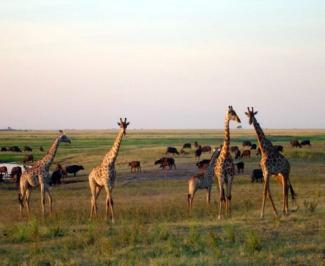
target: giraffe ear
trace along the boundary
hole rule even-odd
[[[253,115],[255,115],[259,112],[257,111],[253,113],[255,114]]]
[[[63,134],[64,133],[63,130],[59,130],[59,133]]]
[[[249,116],[249,113],[247,112],[244,113],[248,116]]]
[[[121,123],[120,122],[116,123],[120,126],[121,126]]]
[[[131,123],[129,122],[127,122],[126,125],[127,126]]]

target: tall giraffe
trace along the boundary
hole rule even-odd
[[[108,217],[108,208],[110,208],[112,219],[113,224],[114,222],[114,215],[113,206],[112,191],[114,184],[116,176],[115,163],[119,150],[123,136],[126,134],[126,129],[130,123],[129,123],[125,117],[124,122],[121,117],[118,123],[120,130],[111,149],[107,153],[104,158],[101,164],[92,169],[89,175],[89,182],[91,193],[91,218],[97,215],[97,205],[96,201],[99,195],[102,188],[104,187],[106,192],[106,220]]]
[[[275,215],[278,216],[277,211],[273,201],[269,186],[269,182],[270,176],[274,175],[278,177],[282,184],[283,192],[283,213],[288,215],[288,194],[289,188],[291,193],[292,199],[294,201],[296,195],[291,184],[289,179],[290,171],[290,164],[286,157],[283,155],[273,146],[271,141],[266,138],[264,133],[261,127],[254,116],[258,113],[252,106],[251,111],[248,107],[248,112],[244,113],[249,117],[249,124],[254,126],[257,136],[257,138],[261,152],[261,158],[260,163],[263,173],[264,180],[263,201],[262,200],[261,218],[264,218],[264,213],[266,197],[268,195],[272,205]]]
[[[19,201],[20,205],[20,213],[22,216],[22,209],[26,206],[28,216],[30,215],[30,211],[29,202],[30,198],[31,188],[35,187],[40,186],[41,194],[41,204],[43,217],[45,214],[45,195],[46,193],[49,201],[50,209],[50,214],[52,211],[52,198],[49,191],[49,185],[46,179],[49,175],[49,169],[55,157],[59,144],[63,142],[71,143],[70,139],[60,130],[60,134],[55,140],[45,156],[40,160],[37,161],[21,175],[20,182],[20,192],[18,196]]]
[[[225,117],[225,128],[224,133],[225,133],[223,146],[222,146],[220,154],[215,165],[214,171],[218,184],[220,196],[219,209],[218,219],[221,219],[223,215],[222,211],[223,207],[222,206],[224,202],[226,211],[226,216],[231,216],[231,191],[233,179],[235,172],[233,161],[230,152],[230,133],[229,124],[231,120],[235,121],[239,123],[241,122],[238,116],[231,105],[230,107],[229,105],[227,113]],[[226,185],[226,194],[225,196],[224,185]]]
[[[217,149],[212,155],[208,166],[206,171],[203,173],[198,174],[191,177],[188,182],[188,203],[189,211],[190,209],[191,211],[195,193],[199,189],[207,189],[207,197],[206,199],[208,204],[210,205],[210,200],[211,190],[214,179],[214,168],[215,162],[220,153],[220,149]]]

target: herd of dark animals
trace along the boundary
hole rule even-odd
[[[192,149],[192,145],[195,149],[194,154],[197,161],[196,165],[200,170],[205,171],[210,163],[210,159],[200,160],[202,153],[211,153],[213,149],[211,146],[200,146],[196,140],[193,146],[191,143],[184,143],[179,153],[176,147],[167,147],[165,154],[178,155],[183,154],[190,154],[188,150]],[[80,170],[84,170],[83,165],[71,165],[64,168],[58,163],[56,168],[53,172],[50,179],[50,185],[54,185],[61,184],[61,178],[66,177],[71,173],[75,177]],[[251,151],[256,149],[256,154],[257,156],[261,154],[260,148],[255,144],[248,140],[244,140],[241,145],[245,148],[248,147],[249,149],[240,150],[238,146],[230,146],[230,152],[234,154],[234,159],[237,160],[251,157]],[[171,157],[163,157],[155,161],[154,165],[159,165],[160,169],[167,170],[176,169],[175,159]],[[18,146],[12,146],[8,147],[0,147],[1,152],[31,152],[34,150],[29,146],[25,146],[21,148]],[[21,174],[22,174],[22,169],[20,166],[12,167],[9,177],[15,180],[16,186],[18,187]],[[253,169],[250,177],[252,182],[263,182],[263,174],[261,169]],[[311,142],[308,139],[300,141],[297,139],[290,140],[290,145],[295,148],[300,148],[303,146],[311,146]],[[141,161],[130,161],[128,164],[131,169],[131,173],[141,172]],[[238,174],[244,173],[245,165],[243,161],[235,162],[235,166]],[[24,165],[29,162],[33,162],[35,157],[31,154],[26,154],[22,161]],[[2,166],[0,169],[0,182],[2,182],[4,176],[8,175],[8,171],[6,166]],[[284,152],[284,147],[281,145],[273,145],[280,152]],[[43,152],[44,148],[40,145],[39,150]]]

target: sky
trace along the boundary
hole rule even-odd
[[[39,0],[0,0],[0,79],[1,111],[0,128],[12,127],[22,129],[99,129],[116,128],[119,117],[127,117],[131,122],[132,129],[192,129],[223,128],[226,109],[231,104],[241,119],[243,128],[249,127],[245,111],[247,106],[253,106],[260,112],[256,117],[264,128],[325,128],[325,1],[321,0],[166,0],[162,1],[144,0],[131,1]]]

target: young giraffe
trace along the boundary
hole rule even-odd
[[[21,175],[20,182],[20,192],[18,195],[20,206],[20,213],[22,216],[22,210],[25,204],[28,216],[30,215],[30,211],[29,202],[30,198],[31,188],[35,187],[40,186],[41,194],[41,204],[43,217],[45,214],[45,195],[46,193],[49,201],[50,209],[50,213],[52,213],[52,198],[49,191],[49,184],[45,182],[49,175],[49,168],[53,161],[60,143],[63,142],[71,143],[70,139],[60,130],[60,134],[55,140],[45,156],[41,160],[37,161]]]
[[[239,123],[241,122],[238,116],[234,110],[232,106],[229,106],[225,119],[225,133],[224,142],[219,156],[215,165],[214,171],[219,187],[220,198],[219,207],[219,212],[218,219],[221,219],[223,215],[222,206],[224,202],[226,211],[226,216],[231,216],[231,190],[233,178],[235,171],[233,161],[230,152],[230,132],[229,127],[230,119]],[[225,196],[224,185],[226,185],[226,194]]]
[[[114,215],[113,206],[112,191],[116,176],[115,163],[123,136],[126,134],[126,129],[129,124],[126,118],[123,122],[121,117],[118,125],[120,126],[120,130],[111,149],[109,151],[105,156],[101,164],[96,167],[90,172],[89,177],[89,183],[92,196],[91,197],[91,212],[90,217],[97,216],[97,205],[96,201],[102,188],[104,187],[106,191],[106,220],[108,217],[108,208],[110,208],[112,219],[113,224],[114,222]]]
[[[249,125],[253,124],[256,132],[260,150],[261,150],[261,159],[260,164],[263,172],[264,182],[263,198],[261,214],[261,218],[264,218],[264,213],[265,203],[267,195],[268,195],[272,205],[275,215],[278,216],[277,211],[273,201],[269,186],[269,180],[271,175],[277,176],[282,183],[283,193],[283,213],[288,215],[288,194],[289,188],[291,193],[292,199],[294,201],[296,195],[291,184],[289,179],[290,169],[290,165],[288,160],[272,145],[271,141],[266,138],[262,129],[254,116],[259,112],[254,112],[254,108],[252,106],[251,111],[248,107],[248,112],[244,113],[249,117]]]
[[[214,168],[215,162],[220,153],[220,149],[217,149],[213,154],[211,158],[210,162],[206,171],[203,173],[198,174],[191,177],[188,182],[188,203],[189,211],[190,209],[191,211],[195,193],[199,189],[207,189],[207,202],[210,206],[210,201],[211,189],[214,179]]]

